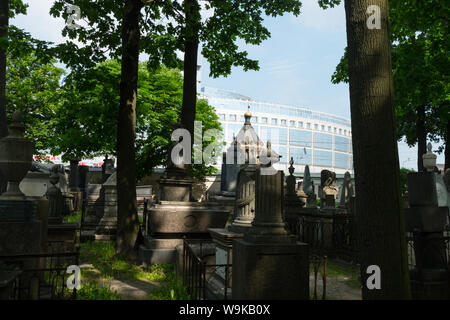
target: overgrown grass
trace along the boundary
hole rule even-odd
[[[168,274],[163,284],[160,288],[154,290],[150,293],[149,298],[151,300],[189,300],[190,298],[185,287],[180,279],[176,275],[174,271]]]
[[[360,275],[360,270],[358,266],[343,263],[327,259],[327,277],[339,278],[343,279],[347,281],[348,285],[354,288],[361,288],[361,284],[359,279]]]
[[[66,223],[73,223],[80,222],[81,220],[82,212],[83,211],[79,210],[77,211],[76,211],[67,216],[64,217],[63,220]]]
[[[153,265],[147,268],[143,268],[127,260],[124,256],[116,255],[115,252],[114,242],[100,242],[89,242],[81,244],[81,250],[80,255],[81,261],[85,261],[91,263],[95,268],[99,270],[102,276],[107,279],[132,280],[144,280],[161,282],[166,280],[167,276],[173,271],[173,266],[169,264],[159,264]]]
[[[120,300],[120,298],[116,291],[112,290],[108,287],[104,286],[100,287],[96,281],[91,281],[83,284],[80,290],[77,291],[77,300]]]

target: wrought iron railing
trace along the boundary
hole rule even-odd
[[[312,253],[318,255],[326,255],[335,258],[339,258],[348,261],[357,261],[358,253],[356,242],[356,237],[355,226],[352,216],[347,214],[339,214],[331,217],[311,216],[300,216],[297,220],[296,228],[290,228],[293,233],[297,235],[299,241],[304,242],[309,244]]]
[[[229,287],[231,271],[232,264],[222,264],[208,263],[208,257],[211,257],[215,255],[215,251],[211,253],[204,249],[208,246],[214,246],[214,243],[210,240],[189,240],[185,239],[183,242],[183,258],[182,279],[184,284],[191,299],[196,300],[202,300],[206,299],[207,281],[211,276],[219,270],[224,271],[225,275],[223,296],[223,300],[227,300],[229,296]]]
[[[59,299],[76,299],[76,289],[71,290],[67,289],[66,284],[67,278],[71,275],[67,273],[67,267],[71,265],[79,265],[79,248],[74,252],[45,253],[33,254],[22,254],[4,255],[0,256],[0,272],[12,272],[16,271],[20,273],[16,279],[17,283],[14,287],[11,296],[14,299],[35,299],[39,300],[48,299],[52,300]]]

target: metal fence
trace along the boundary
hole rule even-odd
[[[189,240],[185,239],[183,242],[183,258],[182,279],[184,284],[191,299],[196,300],[202,300],[206,299],[207,282],[219,269],[224,271],[225,275],[224,283],[223,300],[227,300],[229,295],[229,276],[231,273],[232,264],[220,264],[210,263],[209,261],[215,260],[215,250],[213,254],[210,250],[205,249],[215,247],[214,242],[210,240]]]
[[[358,252],[356,242],[356,234],[354,220],[352,216],[348,214],[339,214],[328,217],[314,216],[300,216],[295,225],[290,227],[291,231],[298,237],[299,241],[309,244],[312,254],[322,256],[326,255],[332,258],[338,258],[343,260],[356,262],[358,259]]]
[[[67,267],[71,265],[79,265],[79,248],[74,252],[43,253],[35,254],[22,254],[4,255],[0,256],[0,272],[5,273],[15,273],[10,299],[35,299],[39,300],[72,299],[76,299],[77,294],[76,289],[68,290],[66,286],[67,278],[71,275],[67,273]]]

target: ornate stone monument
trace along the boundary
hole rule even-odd
[[[296,189],[296,178],[294,175],[295,169],[293,165],[294,163],[293,157],[291,157],[289,171],[289,176],[287,176],[286,181],[285,207],[285,220],[288,226],[291,231],[296,226],[296,222],[301,209],[306,203],[307,197],[302,191],[303,197],[298,195]]]
[[[56,186],[59,181],[60,177],[57,172],[52,172],[50,179],[51,186],[48,189],[46,195],[49,202],[49,206],[48,223],[51,224],[58,224],[62,223],[63,219],[64,199],[63,195],[60,189]]]
[[[340,200],[339,207],[344,208],[346,208],[349,204],[351,197],[353,197],[355,193],[354,192],[353,186],[350,173],[347,170],[344,175],[344,179],[340,192]]]
[[[95,239],[105,241],[114,240],[116,236],[117,230],[117,211],[118,213],[117,204],[117,181],[116,172],[114,172],[107,180],[102,186],[104,194],[103,214],[96,228]]]
[[[33,143],[24,137],[25,127],[22,121],[22,114],[18,111],[14,111],[9,129],[9,136],[0,139],[0,171],[2,175],[8,182],[7,191],[0,196],[0,255],[16,254],[41,253],[41,240],[42,234],[41,223],[38,216],[38,201],[27,199],[19,188],[19,184],[31,167],[31,163],[34,149]],[[37,267],[39,260],[30,259],[23,262],[28,267]],[[22,286],[28,286],[27,280],[23,279]]]
[[[438,194],[439,174],[435,172],[436,161],[436,157],[431,151],[431,144],[428,144],[428,152],[423,156],[424,172],[408,173],[409,208],[405,208],[406,222],[406,231],[414,234],[414,248],[415,264],[414,268],[410,270],[411,283],[413,298],[418,299],[450,299],[450,294],[448,284],[449,279],[448,260],[443,234],[448,222],[449,206],[439,206],[444,202],[442,198],[443,194]]]
[[[321,208],[327,207],[328,208],[335,208],[335,200],[337,196],[338,192],[336,185],[336,173],[328,170],[321,170],[321,184],[319,188],[319,193]]]
[[[284,197],[284,173],[280,170],[274,175],[262,175],[259,167],[256,172],[255,188],[256,206],[255,218],[251,227],[242,239],[233,240],[233,259],[232,298],[240,300],[266,299],[289,300],[309,299],[309,257],[307,244],[297,242],[295,236],[289,234],[282,216]]]
[[[307,164],[305,167],[303,182],[303,190],[307,197],[307,207],[312,208],[313,208],[317,207],[316,202],[316,195],[314,191],[314,182],[311,178],[309,166]]]
[[[172,152],[176,146],[174,144],[169,152],[166,171],[164,175],[159,181],[159,196],[156,202],[148,211],[147,227],[148,233],[144,238],[144,244],[139,247],[139,257],[141,261],[146,264],[151,264],[165,262],[169,262],[173,263],[177,261],[177,246],[183,245],[183,238],[192,239],[204,238],[209,236],[207,229],[213,227],[217,228],[225,225],[230,211],[225,209],[214,202],[194,202],[192,195],[192,186],[195,181],[190,178],[190,165],[184,164],[182,152],[175,154]],[[182,128],[178,124],[176,129]]]

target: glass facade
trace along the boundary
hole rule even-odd
[[[200,97],[208,100],[209,104],[215,108],[222,124],[227,145],[232,141],[233,135],[237,135],[244,122],[243,114],[250,108],[252,125],[258,135],[263,142],[271,141],[273,149],[282,156],[280,163],[287,169],[289,160],[293,156],[295,164],[310,165],[313,172],[314,165],[321,168],[326,167],[345,171],[353,169],[352,157],[351,126],[350,120],[329,114],[314,111],[303,107],[285,106],[272,103],[260,102],[235,92],[206,87],[201,89]]]

